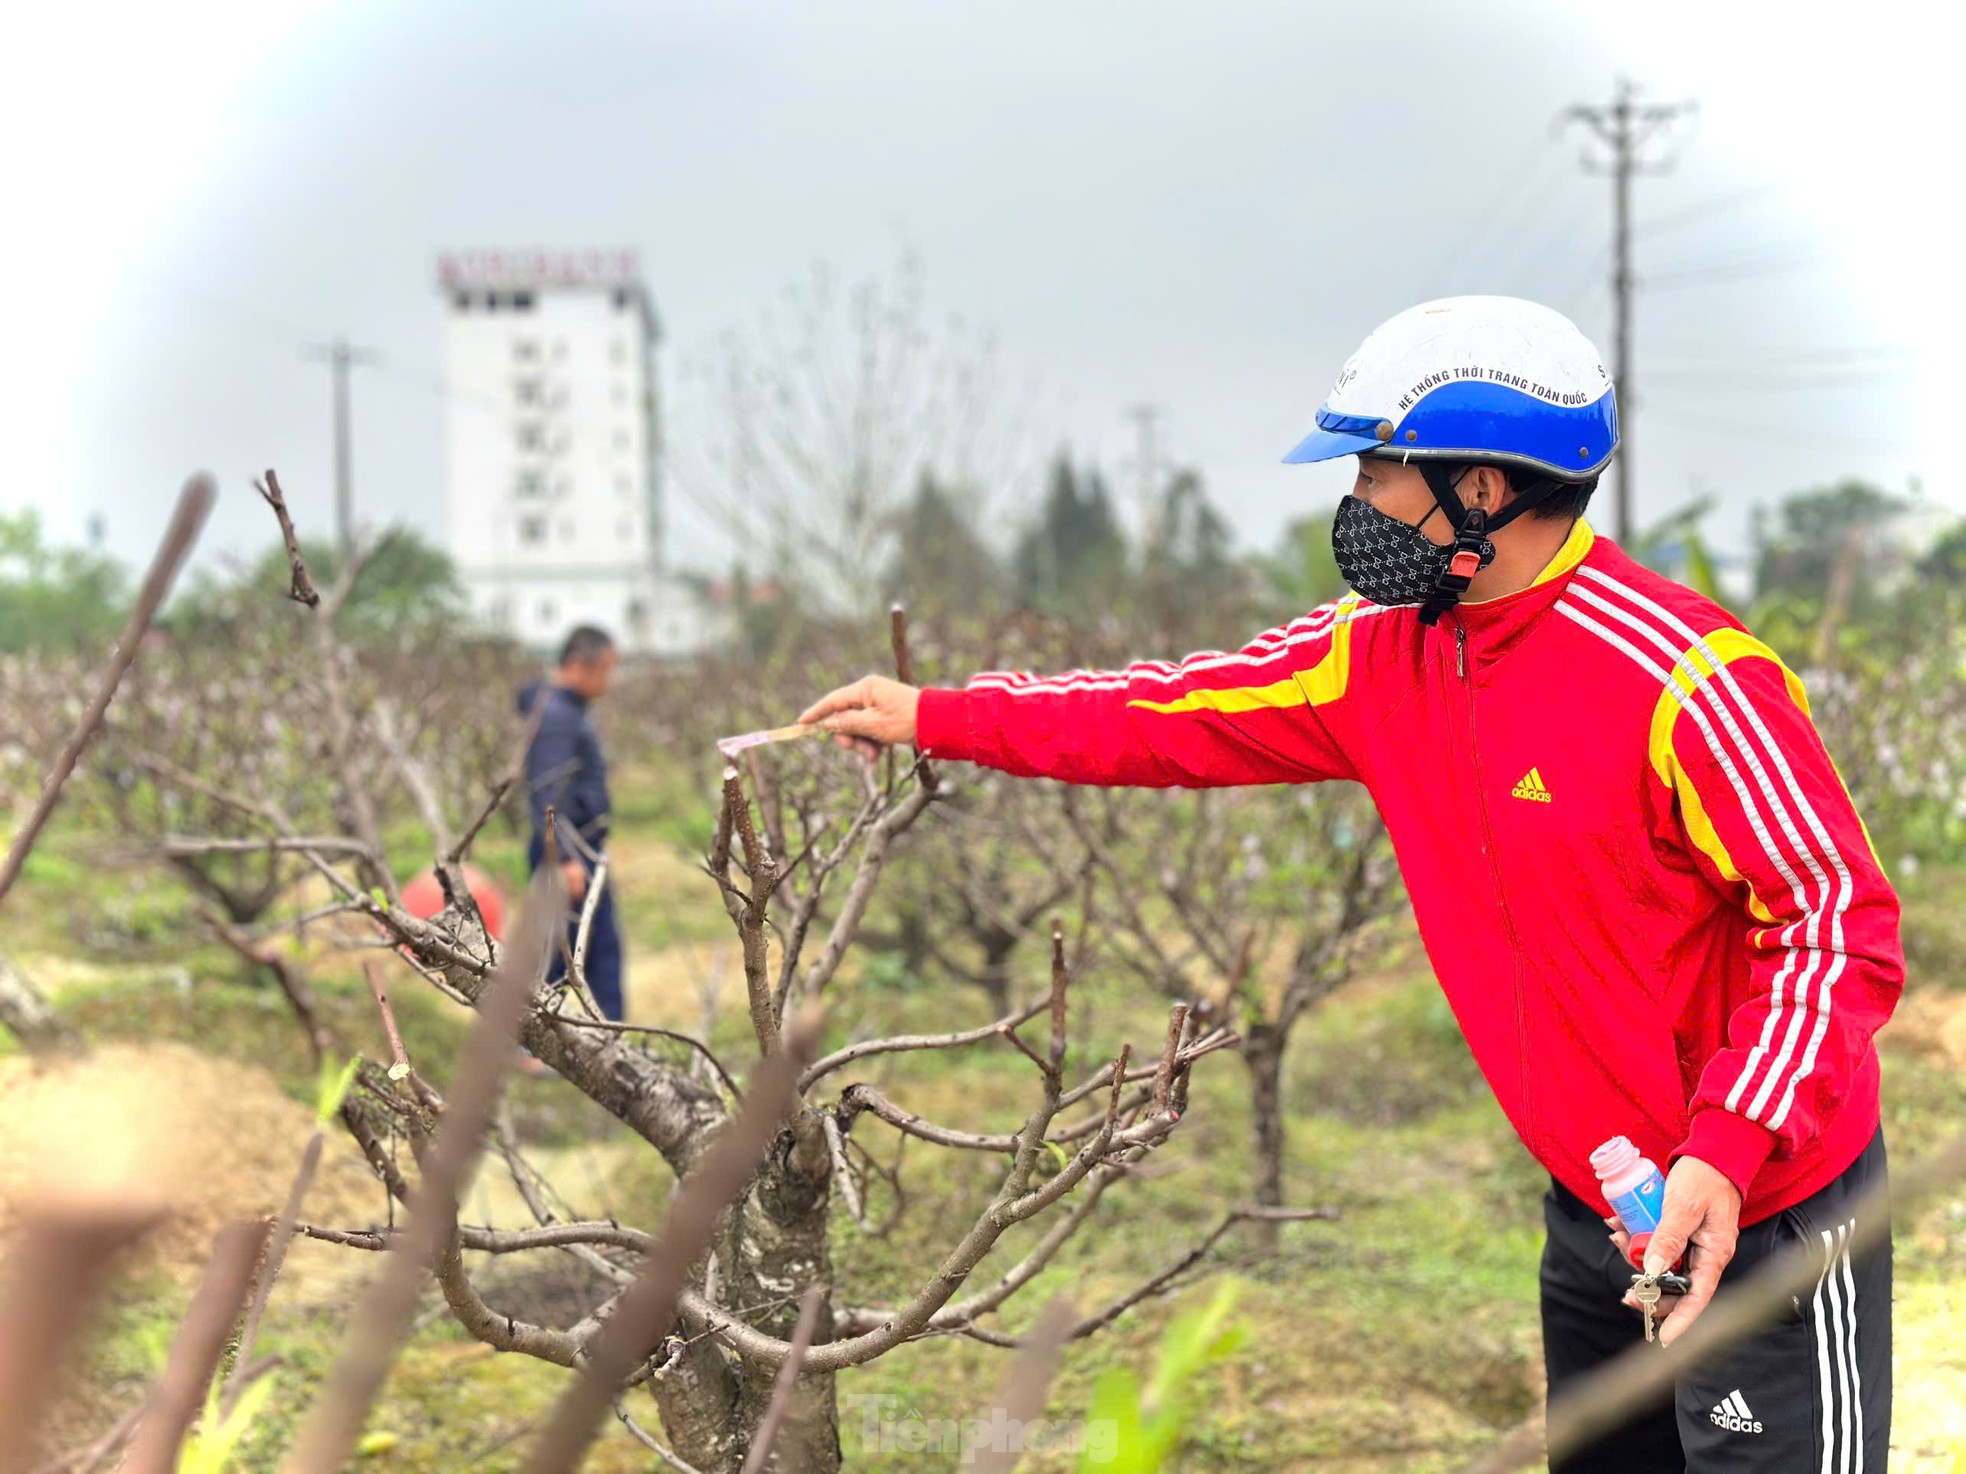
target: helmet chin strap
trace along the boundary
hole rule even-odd
[[[1467,508],[1458,494],[1452,465],[1423,460],[1416,465],[1455,534],[1454,552],[1444,565],[1431,594],[1420,606],[1419,616],[1423,624],[1432,625],[1459,603],[1475,576],[1495,559],[1495,548],[1489,536],[1553,494],[1559,488],[1555,480],[1543,479],[1521,488],[1510,505],[1493,517],[1480,507]],[[1464,464],[1457,468],[1463,476],[1473,468]]]

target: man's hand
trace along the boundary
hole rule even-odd
[[[1665,1272],[1684,1255],[1691,1290],[1685,1295],[1661,1300],[1660,1341],[1669,1345],[1690,1326],[1711,1301],[1723,1270],[1735,1254],[1742,1197],[1732,1181],[1717,1169],[1695,1158],[1682,1156],[1667,1176],[1660,1225],[1647,1245],[1643,1266],[1647,1273]],[[1625,1239],[1621,1226],[1613,1234],[1623,1250]]]
[[[880,676],[871,675],[822,697],[798,717],[799,723],[817,723],[834,733],[841,746],[858,750],[872,758],[886,745],[914,743],[916,736],[916,721],[920,689]]]
[[[575,905],[581,904],[584,899],[588,882],[587,871],[580,860],[566,860],[562,866],[570,902]]]

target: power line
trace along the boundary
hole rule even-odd
[[[1825,253],[1819,252],[1808,255],[1702,263],[1645,277],[1644,284],[1649,289],[1666,289],[1724,283],[1744,279],[1813,268],[1831,263],[1833,258]]]
[[[1733,210],[1752,201],[1793,188],[1793,181],[1766,182],[1727,192],[1647,220],[1636,226],[1633,231],[1634,238],[1644,238],[1676,229]]]
[[[1498,250],[1505,255],[1518,239],[1518,229],[1527,206],[1534,203],[1554,174],[1552,163],[1561,161],[1547,139],[1538,141],[1513,172],[1505,176],[1502,188],[1488,194],[1488,208],[1471,230],[1452,232],[1447,257],[1427,280],[1451,286],[1463,282],[1476,282],[1494,266]]]
[[[1559,226],[1524,232],[1545,242],[1543,249],[1531,262],[1525,258],[1518,276],[1524,282],[1536,284],[1535,290],[1539,300],[1551,300],[1552,294],[1540,284],[1553,274],[1566,268],[1571,268],[1573,284],[1562,296],[1573,297],[1582,285],[1574,269],[1582,258],[1581,242],[1591,230],[1602,208],[1596,200],[1587,197],[1578,201]],[[1594,271],[1596,262],[1608,253],[1601,247],[1585,265],[1587,270]]]
[[[1621,79],[1609,105],[1575,104],[1562,115],[1563,123],[1584,123],[1610,152],[1610,162],[1600,165],[1585,155],[1586,171],[1606,173],[1613,179],[1614,229],[1614,266],[1612,280],[1615,313],[1614,382],[1619,399],[1620,450],[1617,468],[1615,511],[1618,538],[1627,539],[1633,523],[1632,424],[1636,399],[1631,376],[1631,306],[1634,284],[1631,260],[1631,181],[1635,174],[1658,174],[1668,171],[1671,160],[1644,160],[1644,146],[1663,129],[1697,108],[1696,103],[1638,104],[1635,89],[1629,79]]]
[[[1714,392],[1743,393],[1840,388],[1848,388],[1903,378],[1909,369],[1858,369],[1822,373],[1757,374],[1752,371],[1713,369],[1656,370],[1648,372],[1648,385],[1691,386]]]
[[[1581,315],[1576,309],[1591,300],[1594,293],[1604,287],[1602,268],[1610,259],[1610,249],[1607,245],[1595,252],[1584,264],[1582,270],[1574,275],[1566,288],[1550,297],[1573,319]]]
[[[1733,441],[1789,448],[1798,445],[1811,445],[1840,450],[1854,450],[1875,454],[1908,451],[1910,447],[1905,440],[1850,436],[1818,429],[1759,424],[1734,417],[1716,418],[1674,411],[1659,418],[1666,425]]]
[[[1766,356],[1749,361],[1735,356],[1742,348],[1762,345],[1726,344],[1671,339],[1653,341],[1654,347],[1712,362],[1717,359],[1726,367],[1770,368],[1789,366],[1833,366],[1889,360],[1907,360],[1916,357],[1916,350],[1904,344],[1884,344],[1826,347],[1806,347],[1794,345],[1766,345]]]

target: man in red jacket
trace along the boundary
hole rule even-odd
[[[1334,520],[1334,551],[1353,593],[1231,651],[1048,677],[990,672],[959,690],[919,690],[873,676],[827,695],[803,715],[860,744],[915,743],[925,754],[1091,785],[1203,786],[1352,779],[1368,787],[1386,820],[1433,967],[1500,1106],[1551,1179],[1542,1274],[1545,1351],[1553,1391],[1642,1338],[1627,1266],[1589,1155],[1617,1134],[1669,1167],[1662,1222],[1644,1257],[1648,1272],[1684,1261],[1691,1288],[1664,1315],[1661,1338],[1675,1340],[1729,1280],[1798,1239],[1821,1256],[1822,1277],[1789,1316],[1681,1380],[1674,1396],[1560,1465],[1567,1470],[1883,1470],[1890,1395],[1890,1246],[1851,1255],[1852,1203],[1885,1173],[1873,1039],[1903,984],[1897,902],[1809,714],[1804,688],[1773,652],[1715,603],[1636,564],[1580,516],[1617,443],[1613,389],[1595,348],[1560,314],[1510,298],[1458,298],[1412,308],[1376,330],[1347,365],[1293,462],[1357,455],[1358,480]]]

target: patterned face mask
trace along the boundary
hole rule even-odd
[[[1333,524],[1333,549],[1339,572],[1353,590],[1371,602],[1384,606],[1420,604],[1433,594],[1456,551],[1455,544],[1435,545],[1420,531],[1440,507],[1432,508],[1419,524],[1406,524],[1348,493],[1340,502]],[[1481,567],[1486,567],[1496,555],[1492,542],[1484,540],[1481,546]]]

